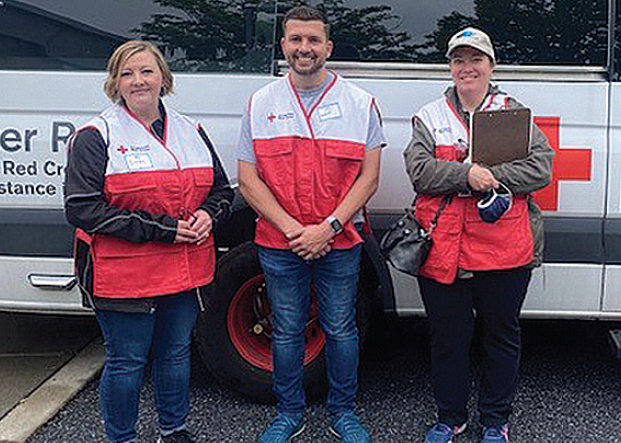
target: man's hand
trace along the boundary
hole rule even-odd
[[[292,218],[290,222],[284,229],[283,233],[290,242],[298,238],[302,234],[304,227],[296,220]]]
[[[486,192],[494,188],[498,188],[499,184],[493,174],[490,170],[475,163],[474,163],[468,172],[468,183],[473,190],[482,192]]]
[[[309,225],[303,228],[299,236],[298,236],[289,243],[292,251],[301,257],[306,260],[311,260],[320,258],[326,255],[331,249],[331,244],[333,241],[334,233],[326,221],[315,225]]]

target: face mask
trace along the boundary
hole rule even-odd
[[[493,223],[499,219],[503,214],[510,210],[512,203],[512,199],[513,197],[511,191],[504,185],[501,182],[499,189],[493,189],[482,199],[477,202],[477,207],[481,218],[484,222]]]

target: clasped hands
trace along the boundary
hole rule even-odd
[[[177,231],[174,242],[177,243],[196,243],[198,246],[208,239],[213,226],[213,222],[211,217],[204,209],[197,209],[194,213],[190,214],[187,220],[179,220],[177,226]]]
[[[313,260],[321,258],[331,251],[331,245],[333,242],[334,233],[331,228],[326,222],[306,226],[298,225],[286,232],[285,235],[290,242],[290,246],[291,250],[305,260]]]

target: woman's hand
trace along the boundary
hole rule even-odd
[[[468,183],[473,190],[482,192],[486,192],[494,188],[496,188],[500,185],[490,170],[475,163],[474,163],[468,172]]]
[[[213,226],[213,222],[211,217],[208,212],[202,209],[199,209],[193,213],[190,218],[190,228],[195,232],[197,236],[195,242],[199,245],[203,243],[210,235]]]
[[[175,237],[174,243],[189,243],[197,241],[197,233],[191,229],[191,226],[189,222],[184,220],[179,220],[177,223],[177,231]]]
[[[175,238],[175,243],[185,242],[190,243],[195,243],[199,245],[209,238],[213,226],[213,222],[211,217],[205,210],[199,209],[189,216],[189,220],[179,220],[177,226],[177,232]]]

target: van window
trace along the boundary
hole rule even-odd
[[[75,70],[103,70],[108,57],[116,46],[129,39],[147,39],[157,44],[165,53],[174,71],[218,71],[269,72],[274,36],[275,0],[248,1],[230,0],[189,0],[181,1],[159,0],[112,0],[100,1],[68,0],[0,0],[0,69]]]
[[[291,6],[303,2],[296,0],[119,0],[94,1],[73,0],[0,0],[0,69],[102,70],[113,48],[127,39],[138,38],[151,40],[162,48],[175,71],[269,72],[275,58],[281,58],[279,40],[282,31],[276,24]],[[570,0],[311,0],[310,3],[324,10],[332,23],[332,38],[335,43],[334,60],[371,61],[397,61],[423,63],[445,63],[446,43],[450,35],[468,25],[478,26],[490,34],[496,46],[498,61],[503,64],[572,65],[607,66],[608,0]]]
[[[449,0],[434,2],[422,0],[324,0],[314,4],[325,9],[334,25],[332,35],[335,45],[334,58],[345,60],[392,60],[431,63],[445,63],[446,43],[452,34],[467,26],[477,26],[489,33],[496,47],[498,62],[505,64],[571,65],[588,65],[605,66],[607,50],[607,1],[543,0]]]

